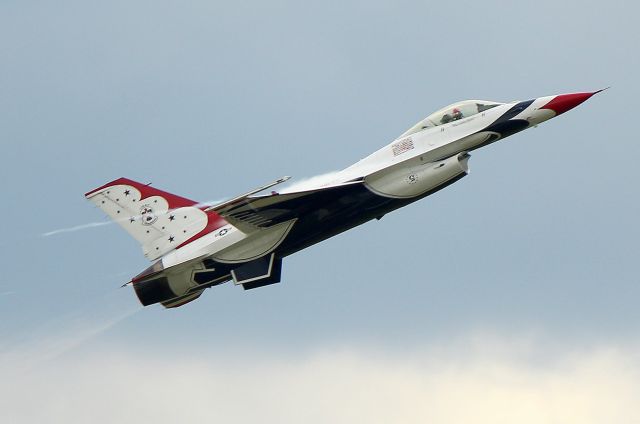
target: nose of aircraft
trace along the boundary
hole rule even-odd
[[[551,110],[555,112],[556,116],[561,114],[577,106],[585,101],[595,94],[596,94],[604,90],[600,90],[593,92],[583,92],[566,94],[556,95],[553,99],[543,106],[542,105],[541,109],[547,109]]]

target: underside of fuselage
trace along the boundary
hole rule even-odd
[[[246,289],[252,289],[280,282],[281,259],[371,220],[381,218],[386,214],[438,191],[461,179],[465,174],[461,173],[437,187],[414,198],[403,199],[384,197],[372,192],[363,184],[355,184],[344,187],[338,196],[319,196],[311,201],[295,200],[285,206],[296,212],[294,216],[281,216],[280,220],[285,221],[296,217],[295,223],[287,236],[277,248],[263,257],[249,262],[241,263],[226,263],[218,261],[212,257],[206,258],[192,271],[191,278],[194,285],[184,292],[176,293],[171,285],[171,270],[169,269],[136,282],[133,286],[141,302],[144,306],[160,302],[167,307],[175,307],[196,299],[203,290],[232,280]],[[236,274],[244,268],[244,272],[254,272],[256,277],[247,282],[239,281]],[[268,268],[265,258],[270,258],[275,264]]]

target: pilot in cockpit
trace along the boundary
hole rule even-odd
[[[451,114],[445,113],[442,117],[440,121],[441,124],[445,124],[451,122],[451,121],[455,121],[463,118],[463,115],[459,108],[453,108]]]

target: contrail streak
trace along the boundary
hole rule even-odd
[[[103,226],[109,225],[113,223],[112,221],[102,221],[100,222],[94,222],[67,228],[57,229],[52,231],[46,232],[42,234],[43,237],[47,237],[58,234],[65,233],[80,231],[86,229]]]
[[[204,208],[217,205],[222,203],[228,199],[226,198],[224,199],[217,200],[213,200],[202,202],[200,202],[192,206],[200,208]]]
[[[131,294],[117,289],[109,292],[95,300],[82,305],[76,310],[48,320],[45,324],[26,333],[24,339],[13,344],[10,339],[5,346],[0,345],[0,362],[11,363],[16,371],[28,371],[41,364],[59,357],[81,346],[104,333],[142,309],[141,305],[134,305],[123,299]]]
[[[106,221],[95,222],[64,228],[54,230],[41,234],[42,237],[47,237],[60,234],[65,233],[75,232],[87,229],[109,225],[116,223],[122,222],[129,221],[130,217],[125,219],[122,219]],[[214,200],[198,203],[192,206],[195,207],[202,208],[222,203],[224,199],[222,200]],[[171,211],[161,211],[158,213],[168,213]],[[139,214],[133,217],[135,218],[139,218]]]

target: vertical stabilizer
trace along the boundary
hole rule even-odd
[[[104,185],[85,194],[87,198],[127,231],[134,238],[142,245],[143,252],[149,260],[154,260],[167,253],[228,223],[214,211],[205,211],[195,201],[182,197],[124,178],[120,178]]]

